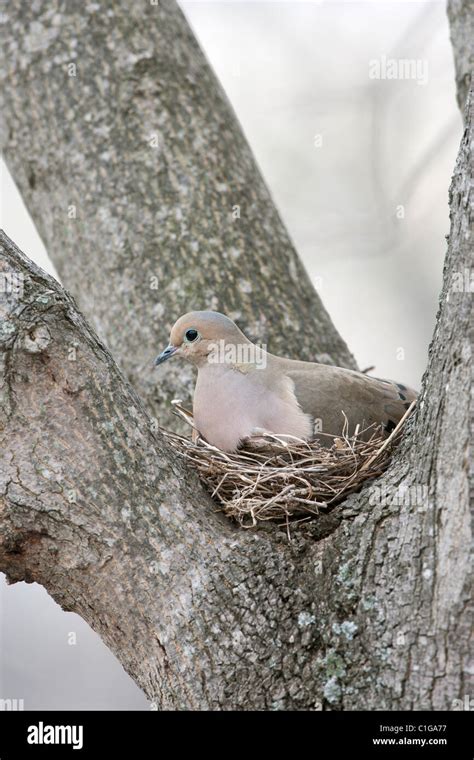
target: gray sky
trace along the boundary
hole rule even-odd
[[[448,188],[462,129],[455,99],[454,71],[444,2],[198,2],[183,0],[181,4],[231,101],[294,242],[333,319],[361,366],[376,364],[376,373],[419,387],[436,314],[448,226]],[[0,698],[24,699],[25,709],[147,709],[147,701],[102,642],[76,614],[63,612],[40,587],[23,583],[8,587],[3,580],[0,586],[1,637]],[[0,224],[25,253],[54,275],[47,254],[3,164],[0,179]]]

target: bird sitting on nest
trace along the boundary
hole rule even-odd
[[[250,341],[230,318],[217,312],[195,310],[180,317],[171,330],[169,346],[155,359],[156,366],[175,356],[180,356],[195,366],[198,371],[193,404],[194,425],[201,435],[211,444],[224,451],[235,451],[244,440],[253,435],[265,433],[308,440],[316,438],[325,445],[331,445],[334,436],[352,435],[356,432],[380,427],[388,436],[406,412],[418,394],[404,385],[335,366],[287,359],[272,355]]]

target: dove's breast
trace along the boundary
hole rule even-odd
[[[248,371],[225,365],[207,365],[199,370],[194,395],[193,409],[195,426],[208,442],[223,450],[230,451],[235,450],[242,439],[262,430],[276,434],[292,435],[304,439],[311,437],[313,428],[311,418],[300,409],[293,391],[293,381],[283,376],[280,382],[268,388],[259,369],[253,368]]]

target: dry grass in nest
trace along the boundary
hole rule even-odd
[[[388,466],[394,446],[398,443],[405,422],[414,407],[414,402],[388,438],[383,438],[380,429],[360,431],[350,438],[345,435],[333,438],[332,447],[323,447],[316,441],[308,442],[289,436],[273,436],[267,434],[246,439],[244,447],[233,453],[223,452],[199,437],[195,442],[180,435],[167,431],[163,432],[173,447],[195,467],[202,481],[225,513],[246,528],[255,526],[262,521],[281,521],[288,526],[290,519],[308,519],[327,511],[352,493],[359,490],[365,481],[379,476]],[[183,408],[179,402],[173,402],[177,413],[192,427],[193,421],[192,414]],[[361,440],[362,431],[368,440]]]

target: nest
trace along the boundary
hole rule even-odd
[[[389,464],[394,447],[398,444],[404,424],[414,406],[414,402],[388,438],[383,436],[380,427],[357,430],[351,438],[347,434],[348,424],[340,437],[329,436],[329,444],[326,448],[316,441],[309,442],[290,436],[264,434],[248,438],[238,451],[231,453],[224,452],[213,446],[195,433],[195,441],[166,430],[162,431],[173,447],[195,467],[201,480],[225,514],[235,520],[244,528],[253,527],[263,521],[279,521],[288,526],[290,521],[308,520],[330,510],[350,494],[359,490],[364,482],[382,474]],[[174,406],[177,414],[192,427],[193,421],[192,414],[175,401]]]

